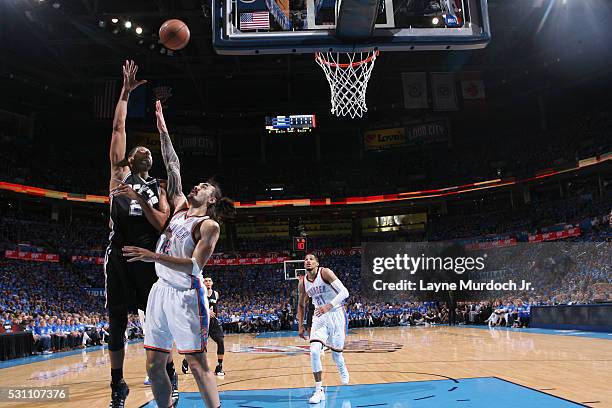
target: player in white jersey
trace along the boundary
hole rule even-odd
[[[299,328],[299,336],[306,339],[303,322],[307,296],[312,298],[315,308],[309,337],[311,362],[315,383],[315,390],[309,401],[312,405],[325,400],[325,393],[322,386],[322,368],[321,355],[324,345],[332,350],[333,359],[336,364],[341,378],[341,382],[345,385],[349,383],[349,373],[342,353],[344,346],[345,338],[348,327],[348,321],[343,302],[349,295],[348,290],[330,269],[319,266],[318,258],[313,254],[307,254],[304,261],[304,266],[306,270],[306,275],[298,284],[299,295],[297,316]]]
[[[161,143],[162,154],[168,175],[167,195],[174,214],[157,244],[156,252],[128,245],[123,248],[124,255],[130,258],[128,262],[140,261],[154,262],[158,280],[150,291],[146,310],[145,345],[147,356],[147,366],[153,393],[159,408],[172,407],[171,385],[165,370],[165,363],[174,341],[180,354],[184,354],[198,386],[202,398],[208,408],[221,407],[215,378],[209,368],[205,356],[208,335],[209,311],[206,293],[202,286],[202,270],[215,248],[220,229],[218,221],[234,213],[233,202],[222,196],[219,186],[210,181],[196,185],[186,198],[183,193],[180,172],[180,164],[167,131],[161,105],[158,100],[156,107],[157,120]]]

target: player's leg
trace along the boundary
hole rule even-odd
[[[143,332],[146,321],[146,316],[144,311],[141,316],[141,309],[145,309],[148,302],[148,299],[151,289],[157,280],[154,263],[149,263],[137,262],[131,267],[130,272],[138,301],[139,312],[139,316],[143,325]],[[173,400],[177,402],[179,397],[178,382],[178,376],[175,369],[173,361],[172,351],[169,352],[167,357],[166,370],[173,389]],[[148,377],[145,380],[145,385],[149,385],[147,383]]]
[[[145,313],[143,310],[139,309],[138,310],[138,314],[141,325],[143,332],[145,331]],[[147,374],[146,378],[145,376],[144,385],[150,386],[151,384],[149,376]]]
[[[205,354],[209,330],[208,299],[202,287],[189,290],[174,290],[173,296],[167,305],[169,327],[177,347],[179,353],[184,354],[201,394],[202,399],[208,408],[218,408],[220,404],[216,380],[207,363]],[[174,315],[178,318],[170,318]]]
[[[187,361],[197,384],[202,398],[207,408],[217,408],[221,406],[215,377],[209,367],[205,357],[205,353],[201,352],[199,353],[190,353],[185,355]]]
[[[158,407],[173,407],[172,392],[172,387],[165,368],[169,353],[148,348],[146,349],[147,358],[147,373],[151,381],[151,388]]]
[[[224,335],[223,330],[220,323],[216,320],[212,320],[210,326],[210,338],[216,343],[217,347],[217,357],[218,363],[215,369],[215,375],[220,376],[224,376],[223,365],[225,347],[224,344]]]
[[[322,380],[322,353],[323,347],[329,336],[329,331],[326,323],[328,318],[325,315],[318,318],[314,318],[312,324],[310,334],[310,348],[311,366],[315,383],[315,389],[313,395],[309,398],[309,403],[315,404],[325,400],[325,395]]]
[[[173,392],[171,381],[168,375],[166,368],[172,347],[173,341],[168,323],[168,317],[164,305],[170,301],[175,293],[174,289],[164,285],[154,284],[150,292],[146,311],[146,324],[144,325],[145,339],[144,346],[147,351],[147,373],[150,379],[153,394],[159,407],[170,407],[174,402],[171,397]]]
[[[332,351],[332,357],[337,367],[343,385],[348,384],[350,379],[348,369],[346,365],[342,351],[344,347],[345,340],[348,329],[347,317],[344,309],[343,309],[330,313],[330,319],[333,327],[328,343]]]
[[[129,389],[123,378],[123,366],[125,355],[125,345],[124,336],[127,326],[127,298],[126,289],[127,285],[126,280],[127,275],[126,268],[126,263],[119,249],[112,247],[108,247],[104,267],[105,275],[106,297],[106,306],[108,310],[109,320],[109,335],[107,339],[111,366],[111,398],[110,407],[122,406],[129,393]]]

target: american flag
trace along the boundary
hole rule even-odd
[[[241,13],[240,16],[240,30],[266,29],[270,28],[270,18],[269,12],[265,11],[266,12]]]

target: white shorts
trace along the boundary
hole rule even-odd
[[[159,280],[152,287],[147,301],[144,348],[160,351],[170,352],[174,341],[180,354],[204,352],[207,345],[209,321],[208,304],[208,299],[201,285],[194,289],[177,289]]]
[[[313,315],[312,326],[310,332],[310,342],[319,342],[328,347],[334,351],[341,352],[343,349],[347,331],[348,331],[348,321],[344,307],[340,307],[328,312],[319,317]]]

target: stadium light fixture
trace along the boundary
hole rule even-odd
[[[113,24],[117,24],[119,21],[119,19],[117,18],[112,18],[111,21]]]
[[[131,20],[130,22],[129,20],[125,22],[124,25],[126,29],[130,29],[132,26]]]
[[[139,35],[143,33],[143,29],[141,27],[137,27],[135,30],[136,34],[138,34]]]

